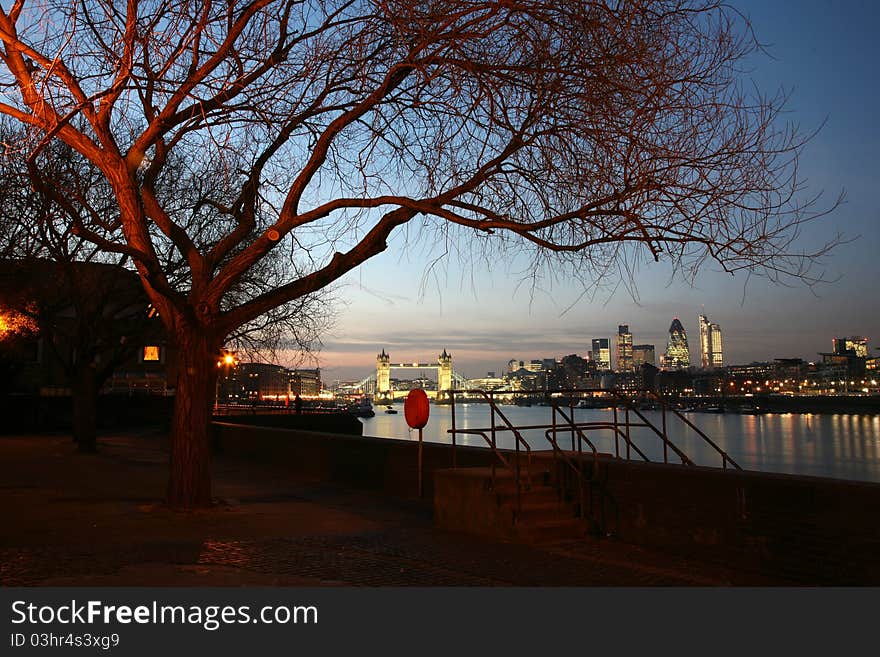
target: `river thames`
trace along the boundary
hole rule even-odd
[[[732,457],[745,470],[821,476],[852,480],[880,482],[880,415],[822,414],[774,414],[752,415],[729,413],[687,413],[686,417]],[[695,432],[671,414],[667,414],[668,433],[673,442],[698,465],[721,466],[720,456]],[[397,414],[386,414],[383,406],[376,406],[376,417],[362,419],[364,435],[417,441],[418,433],[407,428],[402,404],[396,404]],[[451,407],[442,405],[431,405],[429,423],[423,431],[424,441],[450,443]],[[514,426],[551,424],[551,408],[502,406],[501,410]],[[456,409],[457,428],[488,428],[490,424],[490,408],[484,404],[457,404]],[[645,428],[635,428],[631,434],[632,440],[652,460],[663,460],[662,443],[656,434]],[[613,434],[607,430],[592,430],[587,435],[600,452],[615,453]],[[574,409],[577,422],[611,422],[611,410]],[[532,450],[550,449],[542,430],[522,432]],[[456,444],[484,447],[488,444],[481,436],[460,435]],[[497,446],[512,449],[515,443],[510,432],[498,432]],[[570,433],[561,431],[557,436],[562,449],[571,448]],[[644,415],[657,426],[661,426],[661,412],[643,411]],[[669,462],[679,462],[671,452]],[[496,418],[496,427],[504,423]]]

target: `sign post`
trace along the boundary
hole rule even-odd
[[[423,490],[422,478],[423,464],[423,435],[422,431],[428,420],[429,416],[429,400],[424,390],[420,389],[413,389],[408,394],[406,399],[404,408],[406,421],[410,428],[414,429],[418,429],[419,434],[418,453],[418,496],[422,498]]]

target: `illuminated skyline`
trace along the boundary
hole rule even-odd
[[[866,335],[873,352],[880,335],[880,314],[876,302],[876,281],[880,279],[880,265],[872,252],[880,239],[880,217],[875,198],[880,132],[874,113],[879,101],[874,66],[880,55],[873,33],[880,11],[871,3],[837,3],[832,6],[816,0],[789,5],[751,1],[733,3],[751,17],[758,36],[773,56],[755,60],[751,77],[769,94],[780,88],[791,89],[790,116],[805,132],[826,123],[804,153],[801,173],[812,191],[823,191],[828,204],[844,189],[847,201],[828,219],[806,229],[798,242],[807,250],[842,232],[851,241],[840,246],[824,263],[825,276],[832,282],[815,288],[771,286],[761,279],[727,275],[707,268],[699,274],[693,288],[682,282],[670,283],[667,265],[642,265],[634,275],[638,299],[634,300],[626,287],[610,280],[591,298],[562,280],[544,281],[534,290],[525,274],[529,269],[525,260],[500,263],[489,258],[458,256],[456,249],[469,253],[468,244],[426,244],[413,235],[392,235],[389,249],[346,279],[337,294],[345,303],[318,359],[327,380],[367,375],[375,366],[375,355],[384,348],[396,361],[435,358],[445,347],[454,357],[456,370],[473,377],[501,369],[507,361],[586,353],[593,337],[613,338],[619,324],[628,324],[636,343],[655,344],[658,356],[665,348],[668,325],[674,315],[680,317],[689,335],[698,335],[697,316],[703,311],[724,328],[724,362],[745,363],[781,357],[818,358],[816,353],[829,350],[834,335]],[[699,363],[699,352],[691,347],[693,360]]]

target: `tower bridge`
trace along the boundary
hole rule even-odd
[[[391,370],[401,369],[420,370],[433,369],[437,370],[437,391],[425,391],[430,397],[441,398],[450,390],[461,384],[466,379],[454,371],[452,356],[444,349],[435,362],[393,363],[390,357],[383,348],[381,353],[377,355],[374,395],[377,400],[388,400],[406,395],[409,390],[393,391],[391,385]]]

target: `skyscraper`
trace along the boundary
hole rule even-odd
[[[719,324],[711,323],[705,315],[699,315],[700,341],[701,367],[706,368],[712,368],[721,367],[723,363],[721,330]]]
[[[634,369],[638,371],[642,364],[646,364],[655,365],[655,347],[651,344],[643,344],[639,345],[633,345],[633,363]]]
[[[610,359],[610,342],[608,338],[597,338],[592,340],[592,359],[596,362],[597,370],[611,370]]]
[[[701,367],[706,368],[710,367],[711,363],[711,336],[710,323],[704,314],[700,314],[698,317],[700,336],[700,345]]]
[[[721,330],[718,324],[713,323],[711,326],[712,361],[712,367],[717,368],[721,368],[723,365],[723,352]]]
[[[675,316],[670,327],[666,352],[663,360],[663,364],[666,369],[680,369],[690,367],[690,361],[689,348],[686,333],[679,319]]]
[[[629,330],[628,325],[619,325],[617,337],[617,370],[620,372],[632,372],[634,368],[633,365],[633,337]]]

